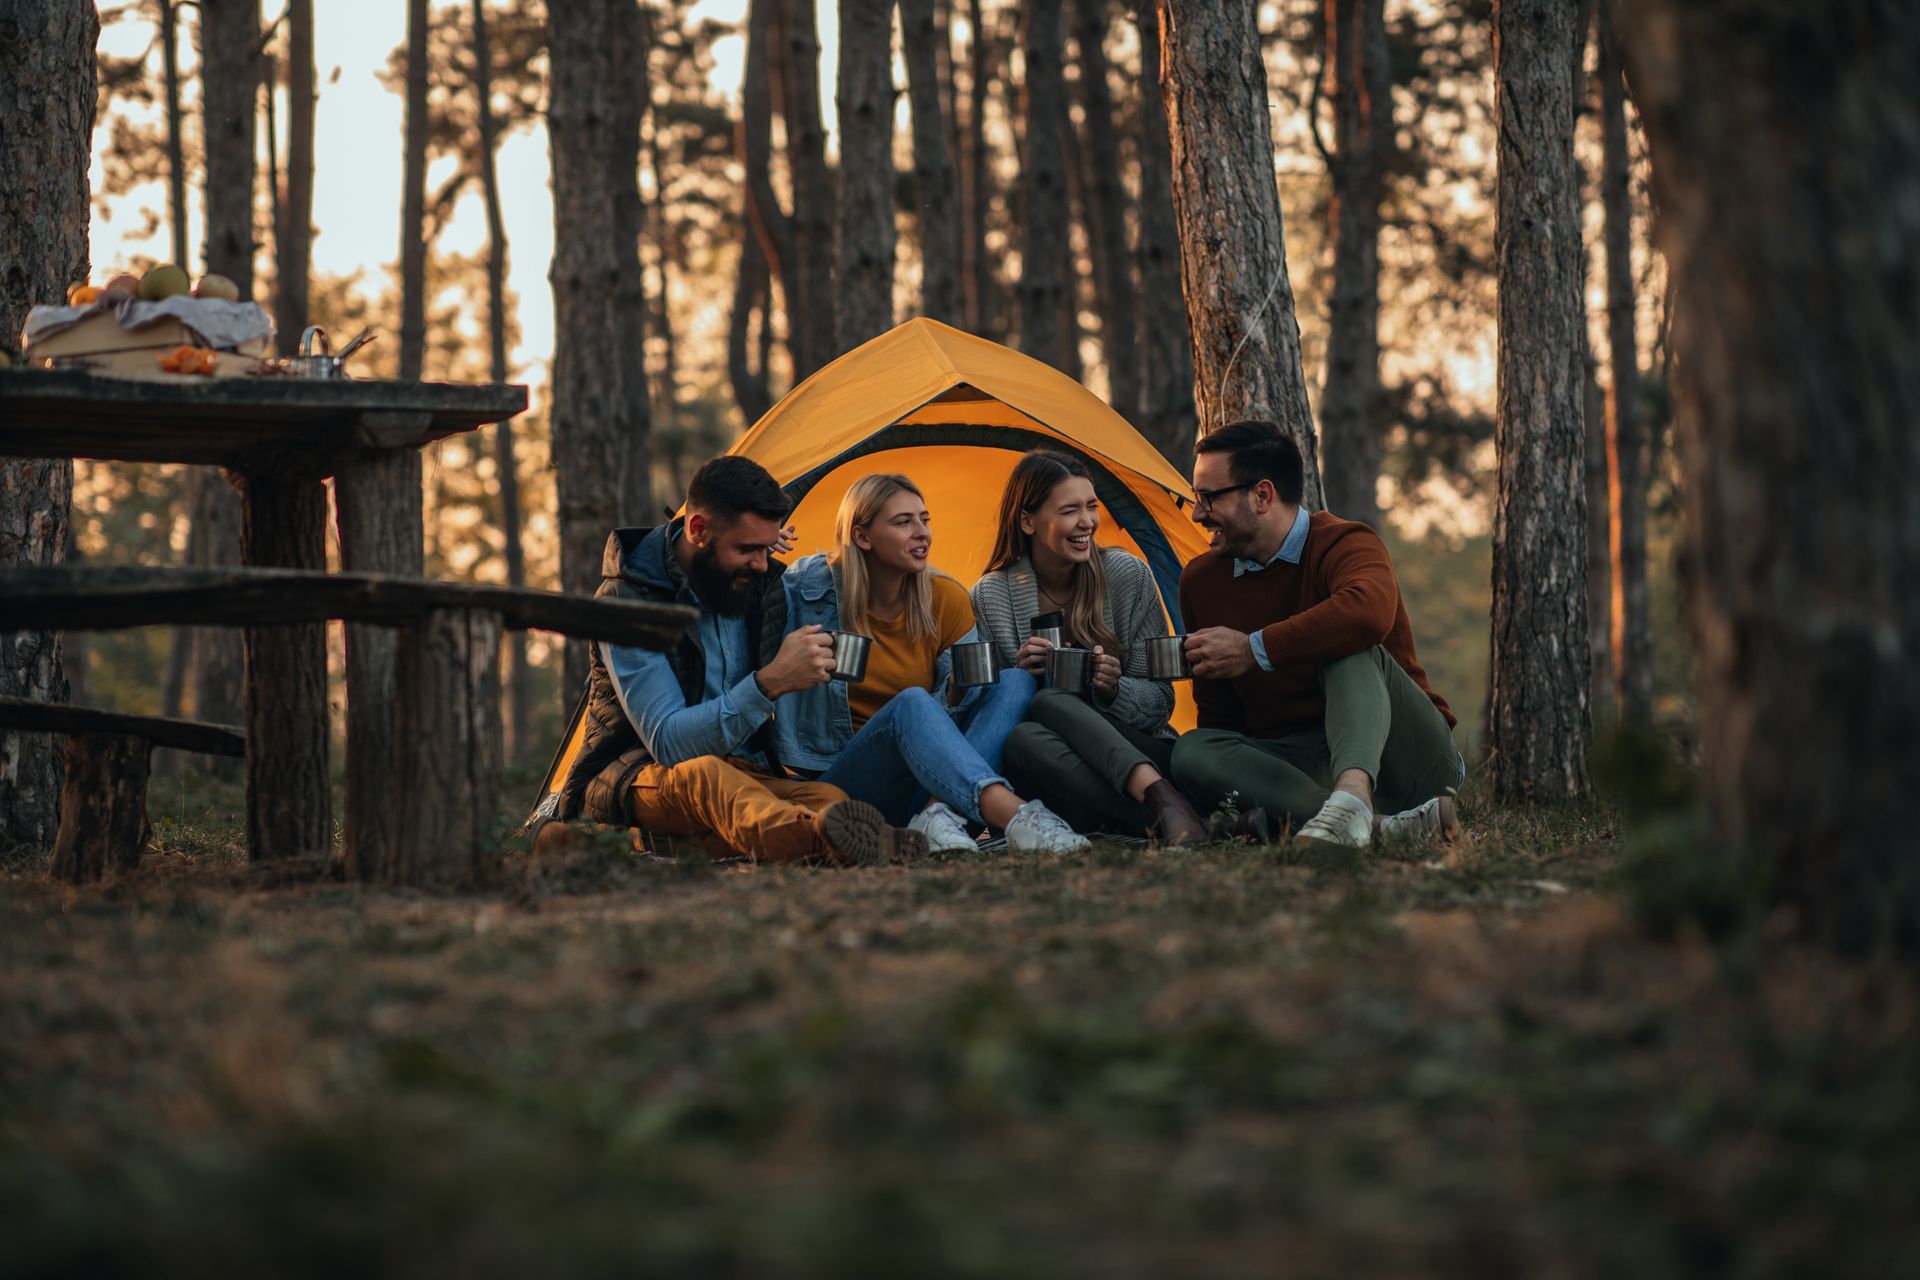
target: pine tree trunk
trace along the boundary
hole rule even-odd
[[[741,243],[730,315],[727,346],[727,364],[729,380],[746,429],[750,429],[772,405],[765,367],[755,370],[751,357],[752,322],[754,313],[767,289],[769,270],[758,238],[742,218]]]
[[[1632,221],[1624,84],[1609,12],[1603,4],[1600,21],[1600,119],[1602,138],[1601,198],[1603,203],[1610,379],[1606,403],[1605,454],[1609,483],[1608,526],[1611,578],[1611,635],[1613,694],[1621,719],[1628,724],[1645,725],[1652,719],[1652,649],[1647,570],[1646,522],[1648,502],[1645,442],[1640,420],[1638,350],[1635,317],[1635,284],[1631,259]]]
[[[200,68],[205,168],[206,270],[233,278],[243,299],[253,294],[255,151],[259,64],[256,52],[260,35],[259,0],[202,0],[199,6]]]
[[[1169,122],[1174,199],[1192,344],[1199,420],[1202,433],[1241,419],[1266,419],[1280,424],[1299,444],[1305,466],[1305,504],[1312,510],[1324,506],[1311,410],[1301,362],[1298,325],[1286,265],[1281,207],[1273,168],[1267,85],[1255,7],[1230,0],[1161,0],[1162,86]]]
[[[836,235],[837,283],[836,345],[842,353],[893,327],[893,280],[896,238],[894,215],[894,168],[892,152],[893,90],[891,79],[891,0],[840,0],[840,54],[837,96],[841,162]]]
[[[289,0],[286,17],[288,35],[287,92],[288,101],[286,162],[275,204],[275,260],[276,264],[275,325],[283,346],[291,346],[309,323],[309,286],[313,198],[315,83],[313,36],[313,0]]]
[[[478,165],[488,228],[487,246],[489,377],[498,384],[512,380],[507,344],[508,306],[506,295],[507,244],[496,163],[498,132],[491,99],[492,81],[491,42],[485,0],[472,0],[473,76],[478,128]],[[499,491],[498,519],[502,535],[507,584],[518,588],[527,584],[512,420],[504,420],[494,426],[493,448]],[[501,651],[507,709],[503,759],[511,765],[531,747],[531,682],[524,631],[515,631],[502,636]]]
[[[1920,430],[1920,117],[1912,87],[1920,56],[1920,9],[1894,0],[1799,7],[1745,0],[1713,6],[1637,0],[1620,4],[1614,26],[1651,152],[1656,239],[1675,281],[1676,436],[1685,466],[1690,619],[1709,800],[1732,846],[1759,860],[1806,934],[1857,955],[1889,943],[1920,956],[1920,861],[1915,861],[1911,805],[1920,783]]]
[[[428,56],[429,0],[409,0],[404,139],[403,194],[400,253],[401,275],[401,308],[399,378],[418,381],[423,375],[426,340],[425,270],[427,253],[425,223],[427,147],[430,122],[428,105],[429,77]]]
[[[1136,339],[1137,303],[1132,260],[1127,245],[1128,198],[1115,123],[1116,108],[1110,85],[1105,43],[1110,17],[1109,0],[1075,0],[1076,40],[1079,51],[1080,86],[1086,122],[1083,208],[1094,268],[1095,291],[1101,322],[1102,359],[1107,371],[1110,403],[1123,415],[1130,417],[1137,411],[1140,393],[1140,353]]]
[[[614,305],[616,356],[620,368],[623,409],[615,519],[631,523],[651,511],[651,410],[645,371],[647,319],[646,296],[640,250],[645,214],[638,179],[642,128],[651,93],[648,69],[647,27],[639,0],[608,0],[613,40],[613,74],[614,126],[605,142],[605,156],[614,203],[614,252],[618,261]]]
[[[922,255],[922,291],[921,314],[951,325],[961,320],[959,222],[955,199],[955,174],[951,146],[951,123],[946,113],[941,72],[940,46],[946,31],[938,21],[935,0],[900,0],[899,7],[910,98],[914,162],[914,185]]]
[[[833,179],[825,158],[825,134],[819,106],[819,47],[814,0],[782,0],[781,22],[783,115],[786,125],[786,145],[793,186],[794,252],[798,260],[794,293],[788,300],[789,345],[797,384],[832,357],[836,330],[833,272],[836,218]]]
[[[776,38],[774,12],[781,0],[750,0],[746,25],[746,49],[743,73],[741,115],[736,124],[736,142],[744,173],[742,217],[749,231],[757,237],[772,278],[780,282],[782,299],[790,314],[788,329],[792,331],[791,309],[799,287],[790,216],[782,209],[773,185],[771,125],[776,89],[783,99],[786,95],[778,59],[770,56]]]
[[[656,284],[651,296],[655,309],[650,315],[651,331],[659,334],[661,350],[660,373],[653,385],[654,421],[660,431],[674,431],[677,426],[677,373],[674,332],[671,321],[669,268],[672,256],[672,239],[665,226],[666,190],[659,161],[659,119],[653,116],[644,141],[644,157],[655,195],[646,212],[648,236],[654,245]],[[676,495],[680,489],[676,482],[673,487]]]
[[[1061,269],[1070,213],[1061,126],[1064,115],[1064,93],[1061,0],[1033,0],[1023,7],[1025,137],[1022,155],[1021,276],[1016,292],[1019,301],[1020,351],[1063,370],[1069,362],[1067,347],[1075,337],[1061,321],[1065,284]]]
[[[172,261],[185,269],[191,267],[191,252],[188,240],[187,209],[187,180],[183,140],[184,132],[178,59],[178,6],[175,0],[158,0],[159,5],[165,111],[169,205],[169,225],[172,249]]]
[[[1384,0],[1326,0],[1326,95],[1332,108],[1334,143],[1330,221],[1334,250],[1321,429],[1328,509],[1341,516],[1378,526],[1380,516],[1376,491],[1381,462],[1378,415],[1379,396],[1379,242],[1384,184],[1394,147],[1391,58],[1386,38]]]
[[[969,332],[993,338],[998,332],[999,301],[992,259],[986,245],[987,212],[991,204],[993,179],[985,126],[988,93],[997,61],[998,42],[985,30],[986,15],[980,0],[968,0],[968,20],[970,29],[968,110],[960,147],[961,269],[964,326]]]
[[[1590,734],[1584,467],[1582,249],[1578,210],[1579,185],[1573,152],[1575,57],[1583,39],[1576,0],[1497,0],[1495,11],[1496,126],[1499,139],[1496,239],[1499,292],[1496,434],[1499,468],[1493,551],[1493,637],[1491,765],[1496,789],[1502,796],[1555,803],[1586,790],[1586,753]]]
[[[626,151],[625,183],[637,175],[637,138],[618,125],[614,3],[631,4],[632,0],[584,0],[581,4],[549,5],[550,57],[549,131],[555,216],[555,251],[550,277],[554,293],[556,330],[551,421],[560,535],[561,588],[589,594],[599,585],[601,550],[612,527],[645,514],[631,503],[632,441],[646,433],[644,365],[629,362],[631,335],[620,333],[621,310],[616,301],[638,241],[623,234],[618,168],[609,155]],[[566,698],[584,684],[587,658],[584,644],[567,646]]]
[[[1608,467],[1604,394],[1597,377],[1597,359],[1589,343],[1582,343],[1582,369],[1584,484],[1586,500],[1586,542],[1589,675],[1589,703],[1594,730],[1598,733],[1614,719],[1610,617],[1611,613],[1608,526]]]
[[[1183,474],[1192,465],[1197,423],[1194,395],[1193,350],[1181,280],[1181,254],[1171,190],[1171,156],[1168,123],[1160,85],[1159,21],[1152,5],[1141,3],[1137,19],[1142,61],[1140,84],[1139,312],[1140,368],[1136,423],[1151,443]]]

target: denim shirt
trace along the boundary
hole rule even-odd
[[[846,683],[836,680],[804,690],[784,694],[775,701],[775,741],[783,764],[816,773],[830,767],[854,735]],[[816,553],[794,562],[783,576],[790,630],[813,624],[829,631],[839,629],[838,586],[826,554]],[[932,692],[944,691],[952,671],[952,655],[950,649],[938,655]],[[959,705],[948,710],[955,715],[984,695],[984,687],[969,690]],[[977,629],[969,631],[958,643],[979,640]]]

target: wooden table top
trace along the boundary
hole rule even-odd
[[[279,377],[244,377],[167,382],[111,378],[78,371],[24,369],[0,371],[0,455],[223,465],[240,471],[285,466],[325,474],[360,450],[415,448],[517,415],[527,407],[527,388],[517,384],[464,384],[356,379],[316,380]]]

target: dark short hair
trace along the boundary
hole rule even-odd
[[[782,488],[770,473],[751,459],[737,455],[724,455],[705,462],[694,474],[688,486],[686,504],[688,511],[700,511],[710,519],[729,523],[748,513],[775,520],[785,519],[792,506]]]
[[[1195,446],[1196,453],[1225,453],[1229,455],[1230,474],[1236,485],[1252,485],[1264,480],[1270,481],[1279,497],[1290,505],[1299,506],[1303,493],[1303,464],[1300,450],[1289,434],[1276,423],[1262,420],[1244,420],[1229,424],[1201,437]]]

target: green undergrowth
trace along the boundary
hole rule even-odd
[[[611,837],[542,860],[510,842],[492,891],[445,900],[324,880],[264,885],[245,876],[238,834],[210,807],[155,818],[157,849],[139,873],[87,891],[52,885],[18,859],[0,877],[0,1249],[8,1274],[719,1275],[1890,1274],[1920,1245],[1907,1203],[1920,1161],[1920,1058],[1913,984],[1897,970],[1843,967],[1791,944],[1776,922],[1749,910],[1717,943],[1697,924],[1700,887],[1648,888],[1682,818],[1622,823],[1611,804],[1548,812],[1488,805],[1473,783],[1468,841],[1337,860],[1234,845],[1184,852],[1111,844],[1068,858],[987,857],[854,872],[642,859]]]

